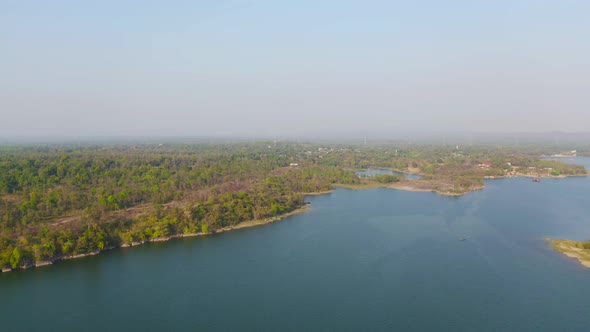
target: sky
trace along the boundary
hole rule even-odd
[[[553,0],[391,1],[302,0],[296,1],[146,1],[60,1],[0,0],[0,137],[65,136],[257,136],[344,135],[348,133],[443,132],[497,132],[590,131],[590,1]]]

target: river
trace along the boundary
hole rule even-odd
[[[328,195],[308,197],[312,204],[308,212],[268,225],[204,237],[183,239],[114,250],[90,258],[61,262],[50,267],[0,274],[0,331],[11,331],[296,331],[585,331],[590,325],[590,270],[555,251],[544,241],[544,237],[590,239],[590,177],[561,179],[544,179],[539,184],[523,178],[486,181],[486,189],[455,197],[380,188],[365,190],[339,189]],[[590,159],[578,158],[577,162],[590,167]]]

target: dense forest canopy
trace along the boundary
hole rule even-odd
[[[387,184],[401,181],[397,176],[380,175],[371,180],[360,179],[355,173],[356,169],[379,167],[420,173],[424,178],[416,182],[433,188],[445,183],[453,191],[466,192],[482,184],[485,176],[505,176],[518,169],[519,174],[549,172],[553,175],[581,175],[587,171],[582,167],[538,158],[534,155],[504,148],[420,146],[348,146],[265,142],[246,144],[157,144],[76,146],[71,145],[19,146],[0,146],[0,268],[31,266],[37,262],[53,260],[68,256],[91,253],[125,244],[161,239],[180,234],[206,233],[247,221],[276,217],[304,206],[304,194],[331,190],[335,184],[359,185],[363,180]],[[487,162],[486,167],[480,167],[482,162]]]
[[[206,232],[249,220],[273,217],[303,206],[303,193],[330,190],[334,182],[354,183],[359,181],[354,172],[331,166],[324,166],[312,159],[299,160],[294,150],[287,146],[199,145],[145,145],[141,146],[37,147],[3,147],[0,152],[0,267],[15,267],[66,255],[87,253],[126,243],[160,238],[182,233]],[[301,167],[290,167],[295,160],[301,162]]]

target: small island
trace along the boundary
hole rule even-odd
[[[569,257],[577,259],[580,263],[582,265],[590,269],[590,240],[585,242],[579,241],[568,240],[560,239],[547,239],[547,241],[551,243],[554,249]]]

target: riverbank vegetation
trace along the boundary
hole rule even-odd
[[[275,217],[302,207],[304,203],[304,193],[332,190],[332,183],[356,183],[360,181],[354,172],[309,161],[300,167],[289,167],[295,155],[281,152],[281,146],[271,150],[264,146],[156,146],[68,147],[8,147],[1,152],[0,169],[0,268],[28,267],[43,261],[51,261],[62,257],[92,253],[114,246],[166,238],[177,234],[206,233],[251,220],[261,220]]]
[[[564,254],[569,257],[575,258],[584,266],[590,268],[590,240],[585,242],[581,241],[566,240],[556,239],[547,239],[552,245],[554,249]]]
[[[434,191],[444,194],[455,195],[482,188],[484,178],[529,175],[564,176],[585,174],[586,170],[580,166],[567,165],[557,161],[542,160],[533,155],[501,148],[409,146],[399,147],[302,144],[266,142],[246,144],[144,144],[75,146],[71,145],[0,146],[0,269],[34,266],[65,258],[91,254],[110,248],[192,234],[210,233],[251,221],[270,220],[303,207],[305,194],[328,192],[338,185],[356,189],[383,186],[407,190]],[[360,179],[355,169],[384,168],[421,175],[420,179],[412,180],[396,175],[381,175]]]

